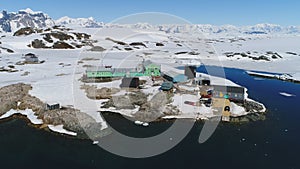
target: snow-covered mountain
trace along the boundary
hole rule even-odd
[[[14,32],[19,29],[24,27],[28,27],[43,28],[53,26],[55,25],[55,23],[48,15],[43,13],[44,12],[35,12],[28,8],[27,9],[16,12],[9,13],[6,11],[2,11],[0,14],[0,31],[7,32]]]
[[[67,16],[65,16],[55,21],[56,25],[62,25],[68,27],[79,27],[94,28],[98,28],[103,27],[104,24],[99,22],[95,21],[93,17],[85,18],[71,18]]]
[[[207,35],[212,35],[231,36],[254,35],[266,34],[271,35],[288,35],[295,34],[300,35],[300,26],[280,26],[280,25],[264,23],[251,26],[245,26],[223,25],[219,26],[207,24],[189,24],[181,25],[173,24],[175,25],[170,24],[166,25],[160,24],[162,25],[153,25],[146,23],[138,23],[136,24],[103,24],[103,27],[110,28],[122,28],[136,29],[156,31],[160,31],[164,32],[168,34],[185,33],[191,34],[195,33],[199,33]]]
[[[93,17],[87,18],[71,18],[66,16],[54,21],[48,15],[41,12],[35,12],[30,9],[27,9],[16,12],[9,13],[6,11],[2,11],[0,14],[0,31],[5,32],[14,32],[21,28],[26,27],[31,27],[40,28],[51,27],[55,25],[60,25],[71,28],[77,27],[94,28],[100,28],[104,27],[108,28],[123,27],[135,29],[162,31],[168,33],[202,33],[208,35],[220,35],[227,36],[225,35],[234,36],[247,35],[270,34],[300,34],[300,26],[283,26],[272,24],[266,24],[268,23],[253,25],[255,26],[243,26],[223,25],[219,26],[206,24],[166,25],[153,25],[146,23],[128,24],[130,25],[118,24],[106,24],[96,21]]]
[[[218,26],[206,24],[181,25],[155,25],[155,26],[147,24],[145,24],[123,25],[126,27],[138,29],[150,29],[154,30],[163,31],[167,33],[195,33],[195,32],[207,34],[211,35],[216,34],[232,35],[251,34],[300,34],[300,26],[290,26],[286,27],[278,25],[265,23],[263,24],[259,24],[252,26],[240,26],[240,27],[232,25],[224,25]]]

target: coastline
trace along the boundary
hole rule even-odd
[[[32,109],[31,111],[35,113],[31,114],[37,117],[35,120],[42,120],[41,126],[48,126],[43,128],[50,130],[52,126],[52,133],[53,132],[57,132],[64,135],[68,134],[72,137],[79,137],[76,135],[80,132],[81,138],[85,131],[80,129],[82,124],[78,123],[72,126],[64,121],[64,123],[58,122],[66,118],[70,118],[74,120],[79,117],[75,114],[72,115],[72,112],[76,112],[85,116],[89,118],[89,122],[84,124],[93,123],[97,124],[101,129],[98,135],[100,136],[109,134],[109,128],[105,126],[104,130],[107,129],[108,133],[104,132],[105,134],[102,133],[104,127],[100,127],[102,123],[100,122],[95,122],[95,119],[91,117],[87,114],[73,108],[63,106],[61,110],[53,110],[48,113],[44,114],[44,104],[40,99],[29,94],[32,87],[25,84],[14,84],[8,86],[15,86],[22,85],[26,86],[25,95],[17,99],[16,98],[16,102],[21,102],[16,105],[11,107],[11,109],[18,108],[21,104],[21,111]],[[152,120],[155,121],[159,121],[179,119],[184,119],[200,121],[204,121],[212,119],[218,116],[211,114],[204,115],[199,112],[193,114],[194,108],[192,108],[193,111],[190,113],[185,113],[177,109],[177,113],[173,114],[166,115],[162,117],[158,116]],[[244,120],[246,117],[246,119],[254,114],[259,114],[263,115],[267,108],[262,104],[248,98],[247,90],[245,87],[245,95],[247,100],[253,103],[262,107],[260,110],[255,110],[251,112],[246,111],[239,115],[235,115],[230,118],[229,123],[234,122],[255,121],[264,118],[256,118],[256,120],[252,118],[248,118],[251,120]],[[100,108],[97,112],[98,116],[100,116],[100,112],[107,111],[111,113],[118,113],[124,116],[131,118],[136,118],[131,115],[138,112],[140,107],[138,106],[133,109],[121,109],[119,110],[115,108]],[[143,114],[139,119],[135,119],[132,121],[140,121],[143,126],[147,126],[153,121],[149,120],[143,120]],[[156,95],[159,95],[159,92],[154,92],[153,88],[143,90],[147,93],[153,93],[154,95],[150,97],[150,101],[155,99]],[[60,117],[52,114],[58,113],[61,114],[59,111],[63,111],[69,113],[71,112],[70,116]],[[236,84],[226,79],[216,78],[218,77],[213,77],[218,84],[220,80],[225,81],[231,85],[236,85]],[[169,111],[173,111],[175,100],[173,100],[174,103],[168,103],[169,108],[168,109]],[[4,117],[10,114],[8,110],[3,114],[0,117]],[[121,91],[118,93],[114,94],[114,96],[119,96],[125,93]],[[199,111],[206,111],[208,110],[200,107]],[[55,125],[61,129],[59,130],[53,128]],[[99,100],[102,104],[109,100],[105,99],[104,98],[105,102]],[[56,118],[58,121],[56,122],[52,120]],[[162,103],[154,103],[155,104],[159,105]],[[241,120],[235,120],[239,118],[243,119]],[[46,120],[42,119],[47,116]],[[155,91],[159,88],[155,87]],[[24,101],[23,97],[27,97]],[[23,113],[23,116],[28,115]],[[6,86],[0,89],[8,87]],[[11,116],[15,118],[15,115]],[[100,84],[103,86],[104,84]],[[187,110],[191,108],[185,109]],[[181,112],[182,114],[178,113]],[[39,128],[40,126],[36,127]]]

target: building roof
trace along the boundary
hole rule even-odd
[[[135,72],[137,71],[136,68],[109,68],[102,66],[91,66],[93,67],[88,67],[87,70],[89,72],[110,72],[114,73],[115,72],[122,73],[131,72]]]
[[[174,71],[170,70],[171,71],[163,72],[163,75],[166,75],[170,77],[175,77],[180,75],[184,75],[179,73],[178,73]]]
[[[154,63],[150,60],[147,60],[143,62],[143,64],[145,67],[151,64],[152,64]]]
[[[205,76],[201,77],[196,77],[195,80],[210,80],[210,78],[208,77],[203,77]]]
[[[159,66],[160,65],[158,65],[154,63],[150,60],[145,60],[147,61],[143,61],[143,66],[146,67],[152,64]]]
[[[29,53],[25,54],[25,56],[36,56],[36,55],[32,53]]]
[[[104,72],[108,71],[111,72],[112,70],[112,68],[108,68],[103,66],[90,66],[92,67],[87,67],[87,71],[90,72]]]
[[[245,92],[245,88],[243,87],[231,86],[227,86],[213,85],[214,90],[217,91],[226,92],[235,93],[239,93],[244,94]]]

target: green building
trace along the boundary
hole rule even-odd
[[[106,77],[113,77],[113,72],[111,68],[99,67],[88,67],[86,71],[86,74],[88,78]]]
[[[161,66],[159,65],[157,65],[149,60],[148,60],[144,62],[143,61],[144,72],[144,76],[157,76],[155,77],[161,76]]]
[[[88,78],[104,78],[123,77],[132,77],[151,76],[161,76],[161,69],[160,65],[156,65],[156,64],[148,60],[140,64],[135,68],[120,68],[100,67],[88,67],[86,71],[86,74]]]

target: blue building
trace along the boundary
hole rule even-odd
[[[173,82],[174,83],[186,82],[188,79],[188,77],[186,75],[178,73],[174,71],[166,71],[168,72],[164,72],[162,73],[164,78],[169,81]]]

